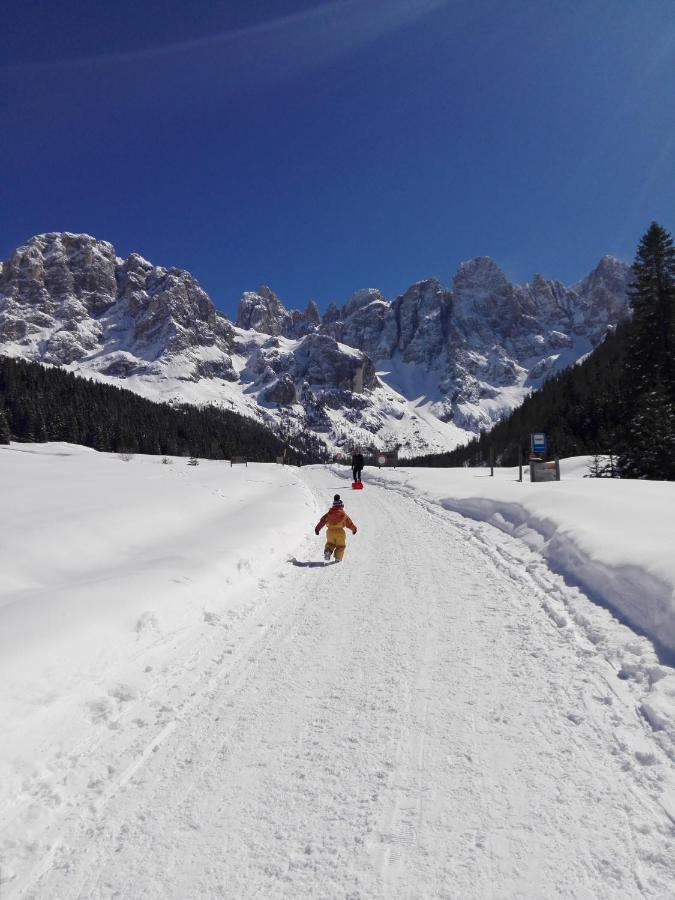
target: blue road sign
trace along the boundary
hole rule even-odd
[[[545,433],[531,433],[531,449],[534,454],[541,455],[545,455],[546,451],[546,437]]]

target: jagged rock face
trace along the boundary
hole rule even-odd
[[[632,278],[632,269],[622,262],[611,256],[605,256],[594,270],[576,286],[575,291],[582,300],[584,315],[575,323],[578,328],[584,328],[596,345],[606,332],[608,324],[613,324],[627,316],[627,291]]]
[[[456,329],[466,337],[477,338],[482,343],[495,338],[506,339],[520,333],[524,317],[533,311],[527,308],[526,296],[509,282],[499,267],[489,257],[480,257],[461,264],[453,280],[453,316]]]
[[[217,310],[192,276],[185,271],[154,266],[135,253],[126,260],[118,259],[111,244],[85,235],[52,233],[36,237],[17,250],[3,266],[0,276],[0,342],[14,342],[24,357],[62,366],[97,355],[96,370],[120,377],[158,370],[154,362],[205,347],[215,351],[212,360],[192,359],[193,370],[185,377],[222,377],[237,379],[229,357],[234,335],[231,324]]]
[[[285,308],[275,293],[268,286],[262,286],[258,292],[246,292],[241,296],[236,323],[238,327],[274,336],[281,335],[290,328],[292,321],[292,316]]]
[[[393,309],[397,324],[397,341],[396,346],[405,362],[416,363],[422,362],[428,366],[435,359],[442,355],[447,344],[448,324],[452,307],[451,293],[445,290],[435,278],[414,284],[394,302]]]
[[[315,301],[310,300],[304,312],[294,311],[291,313],[292,319],[292,326],[291,333],[287,335],[289,337],[300,338],[317,330],[321,323],[321,316],[317,305]]]
[[[296,348],[294,354],[294,378],[306,381],[313,387],[334,388],[359,394],[376,387],[377,381],[372,361],[364,354],[357,351],[346,351],[333,339],[326,335],[313,334],[305,337]]]
[[[321,327],[321,333],[351,347],[359,349],[366,353],[373,359],[388,359],[396,347],[397,337],[397,329],[395,317],[390,304],[377,289],[365,289],[354,293],[340,312],[334,307],[329,309]]]
[[[113,247],[107,242],[86,241],[75,235],[48,234],[34,238],[26,245],[17,249],[3,265],[0,277],[0,342],[15,341],[28,347],[39,336],[42,344],[40,356],[45,362],[70,363],[96,347],[102,332],[95,318],[114,304],[116,295],[115,256]],[[29,353],[27,358],[37,358]]]
[[[285,308],[276,294],[268,286],[262,286],[258,292],[246,292],[241,296],[236,322],[238,327],[274,336],[279,335],[289,338],[300,338],[316,330],[320,325],[321,317],[315,301],[309,302],[304,312],[296,310],[289,311]]]
[[[283,407],[290,406],[295,403],[297,398],[295,385],[292,377],[288,374],[284,374],[265,390],[263,397],[266,402],[276,404]]]
[[[17,249],[3,265],[0,277],[0,289],[5,297],[10,298],[26,310],[51,316],[58,312],[68,318],[72,312],[76,318],[101,313],[114,302],[116,293],[116,259],[114,249],[109,243],[66,233],[42,235],[34,238],[27,244]]]
[[[264,395],[267,401],[287,405],[294,403],[304,384],[315,390],[335,390],[359,394],[374,388],[378,382],[372,362],[364,353],[340,345],[327,335],[311,334],[292,346],[284,346],[278,338],[270,338],[254,351],[249,360],[245,374],[254,384],[267,385]]]

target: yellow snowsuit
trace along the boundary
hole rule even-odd
[[[332,507],[320,520],[315,529],[315,533],[318,535],[323,526],[327,525],[327,538],[324,553],[329,555],[333,554],[336,561],[341,561],[344,555],[346,544],[345,528],[349,528],[353,534],[357,534],[357,528],[341,506]]]

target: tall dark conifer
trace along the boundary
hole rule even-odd
[[[633,310],[633,325],[628,346],[627,371],[630,377],[629,389],[635,396],[645,391],[651,391],[656,380],[661,382],[675,401],[675,250],[670,234],[657,223],[652,223],[639,245],[633,268],[633,279],[629,289],[630,304]]]
[[[4,409],[1,405],[0,408],[0,444],[10,444],[11,436],[7,419]]]
[[[633,279],[629,291],[633,319],[626,351],[624,379],[625,393],[626,439],[619,458],[619,470],[622,476],[655,479],[675,479],[675,250],[670,234],[657,223],[652,223],[639,245],[633,268]]]

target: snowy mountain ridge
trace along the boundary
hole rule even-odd
[[[323,315],[312,300],[303,311],[287,309],[269,286],[242,294],[235,324],[219,311],[191,274],[183,270],[156,266],[135,253],[122,260],[110,243],[85,235],[54,233],[36,236],[14,252],[0,269],[0,353],[68,368],[79,373],[120,384],[152,399],[222,404],[278,428],[314,430],[332,448],[401,446],[405,454],[450,449],[514,408],[549,375],[575,362],[599,344],[607,329],[629,313],[626,288],[630,267],[607,255],[587,277],[571,288],[536,274],[530,284],[512,284],[491,258],[481,256],[461,264],[448,289],[435,278],[418,281],[392,301],[375,288],[359,289],[341,308],[332,303]]]

